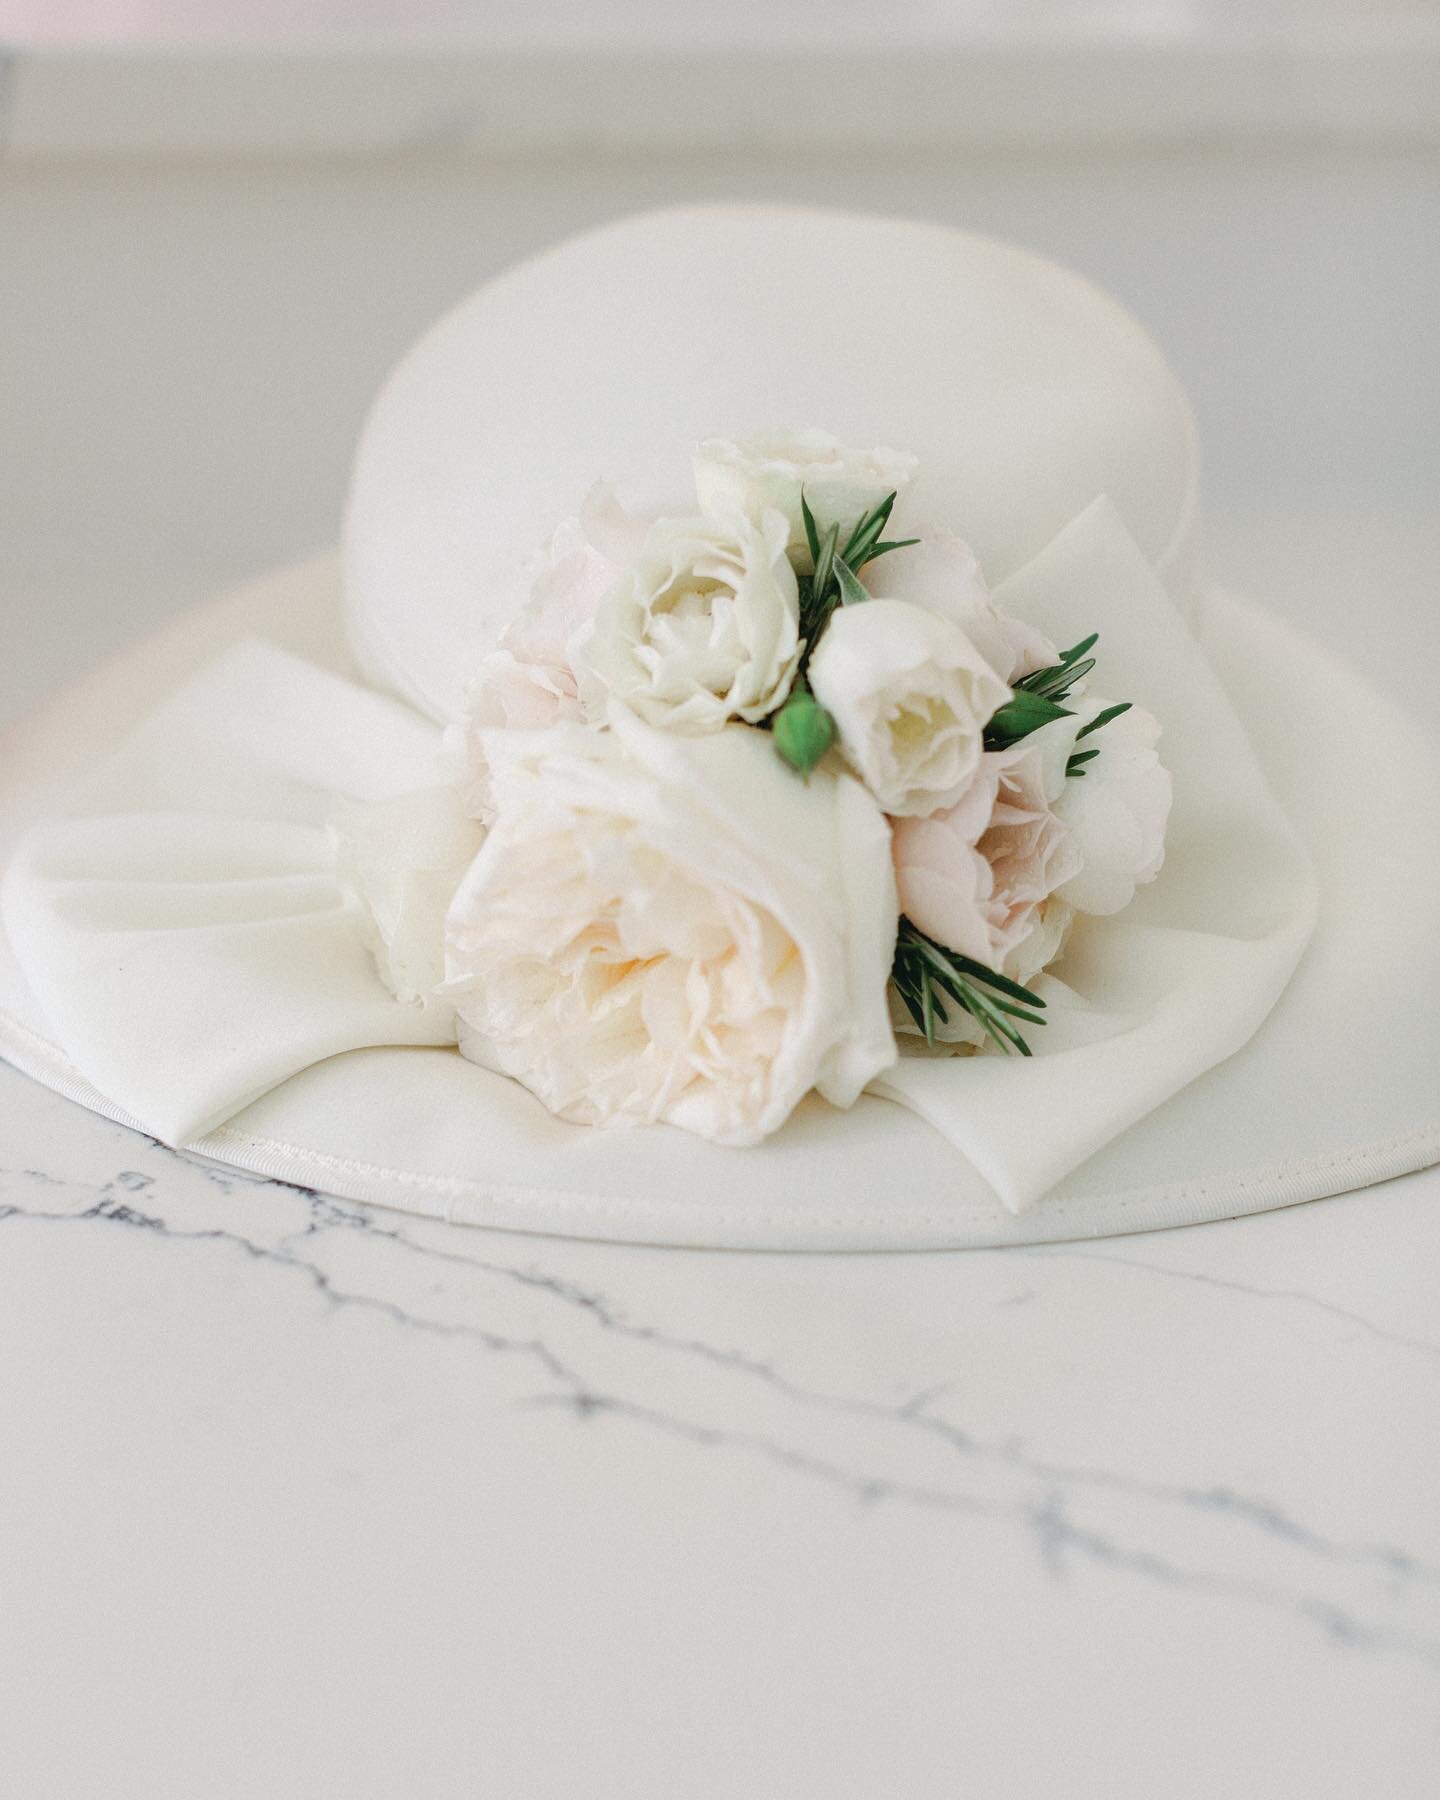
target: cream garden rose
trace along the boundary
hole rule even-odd
[[[490,734],[496,820],[451,904],[446,927],[446,992],[456,1004],[461,1048],[472,1059],[519,1081],[560,1117],[587,1124],[667,1121],[723,1144],[752,1144],[776,1129],[811,1088],[844,1107],[896,1056],[885,991],[898,923],[887,824],[872,799],[848,776],[820,773],[803,787],[775,756],[765,735],[737,725],[701,738],[658,733],[621,711],[606,732],[565,725],[544,732]]]
[[[693,734],[719,731],[732,718],[756,723],[778,707],[790,690],[800,658],[798,585],[788,555],[789,529],[783,513],[770,508],[753,520],[737,510],[725,519],[659,520],[653,525],[633,566],[606,595],[572,649],[582,698],[592,719],[602,720],[613,697],[652,726]]]
[[[815,696],[834,719],[843,753],[887,813],[896,816],[922,816],[960,802],[980,766],[985,725],[1011,692],[960,627],[924,608],[894,599],[878,598],[836,610],[809,663],[808,677]]]
[[[716,437],[699,444],[693,456],[695,487],[702,510],[712,517],[727,518],[737,510],[755,519],[774,507],[788,520],[790,551],[802,573],[813,568],[802,514],[802,491],[821,534],[837,522],[843,535],[856,520],[887,497],[906,488],[917,465],[913,455],[884,447],[864,451],[848,448],[832,435],[816,429],[794,430],[779,428],[740,443]]]

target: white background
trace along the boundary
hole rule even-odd
[[[357,427],[384,371],[431,318],[478,280],[569,229],[657,201],[698,196],[780,196],[932,216],[1003,234],[1064,259],[1117,293],[1159,337],[1195,401],[1204,448],[1209,557],[1215,572],[1302,620],[1416,705],[1427,704],[1436,664],[1440,497],[1440,160],[1427,144],[1246,142],[810,150],[460,154],[425,145],[383,155],[298,158],[18,158],[0,165],[0,605],[9,653],[0,667],[0,716],[28,705],[61,677],[216,585],[333,542]]]

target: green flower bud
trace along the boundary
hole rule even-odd
[[[785,761],[806,777],[824,756],[834,739],[835,729],[833,718],[815,699],[809,688],[802,683],[797,685],[784,705],[774,717],[772,730],[776,749]]]

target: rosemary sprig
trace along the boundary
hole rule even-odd
[[[888,522],[898,494],[893,490],[878,505],[856,522],[841,554],[845,562],[854,570],[894,550],[915,545],[920,539],[884,540],[882,533]]]
[[[1096,659],[1088,654],[1098,642],[1099,633],[1093,633],[1061,654],[1058,662],[1021,677],[1013,686],[1012,698],[996,711],[987,725],[984,738],[985,747],[990,750],[1007,748],[1055,719],[1072,715],[1074,709],[1060,704],[1069,698],[1074,687],[1095,667]],[[1076,733],[1076,744],[1131,708],[1130,701],[1106,707]],[[1093,748],[1072,753],[1066,764],[1066,776],[1083,777],[1086,765],[1100,753]]]
[[[1059,699],[1066,698],[1075,684],[1095,667],[1095,658],[1082,658],[1071,664],[1061,664],[1035,672],[1021,679],[1017,686],[1024,692]]]
[[[1058,663],[1032,672],[1014,684],[1017,692],[1021,691],[1045,697],[1057,702],[1067,698],[1072,688],[1095,667],[1095,659],[1086,655],[1098,642],[1098,631],[1061,654]]]
[[[1079,658],[1086,655],[1098,643],[1099,635],[1098,630],[1077,644],[1061,654],[1060,662],[1062,666],[1071,665]]]
[[[1017,684],[1010,700],[1004,703],[991,717],[984,730],[984,747],[988,750],[1004,749],[1056,719],[1071,716],[1069,709],[1060,705],[1057,700],[1025,689]]]
[[[1103,709],[1076,733],[1075,743],[1097,731],[1110,722],[1131,709],[1133,702],[1121,702]],[[1086,772],[1085,765],[1100,755],[1100,749],[1092,747],[1082,751],[1074,751],[1068,758],[1065,772],[1068,777],[1083,777]]]
[[[1076,733],[1076,742],[1101,728],[1130,709],[1133,703],[1127,701],[1115,704],[1104,709]]]
[[[802,518],[814,572],[801,582],[801,631],[812,651],[837,605],[859,603],[871,598],[857,571],[889,552],[918,543],[918,539],[886,540],[883,535],[898,495],[893,491],[853,523],[842,545],[838,520],[821,533],[803,490],[801,496]]]
[[[856,575],[848,560],[842,556],[836,556],[834,564],[834,570],[842,604],[849,605],[865,601],[870,598],[869,592]]]
[[[1043,1027],[1044,1001],[1028,989],[966,957],[939,945],[906,919],[901,919],[891,976],[898,993],[927,1042],[934,1045],[937,1023],[949,1020],[948,1004],[954,1004],[974,1018],[1003,1052],[1030,1056],[1030,1048],[1012,1020]]]

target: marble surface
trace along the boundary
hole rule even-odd
[[[749,1797],[1133,1796],[1414,1797],[1434,1793],[1440,1720],[1440,1533],[1437,1529],[1440,1187],[1433,1177],[1231,1224],[1090,1245],[947,1255],[792,1257],[642,1251],[462,1230],[201,1167],[0,1070],[0,1660],[7,1672],[0,1747],[12,1792],[39,1800],[106,1796]]]
[[[1243,1222],[1102,1243],[949,1255],[786,1257],[633,1250],[449,1228],[195,1165],[0,1069],[0,1791],[30,1800],[983,1800],[1422,1800],[1440,1789],[1440,1173]],[[1185,157],[874,161],[460,165],[426,156],[370,167],[0,169],[0,335],[13,354],[0,361],[0,719],[217,585],[330,539],[358,414],[388,360],[431,313],[480,275],[565,228],[654,199],[739,191],[897,207],[996,229],[1066,257],[1121,292],[1171,348],[1200,410],[1216,566],[1333,641],[1416,706],[1434,692],[1439,389],[1432,351],[1440,182],[1434,158],[1207,152]]]

